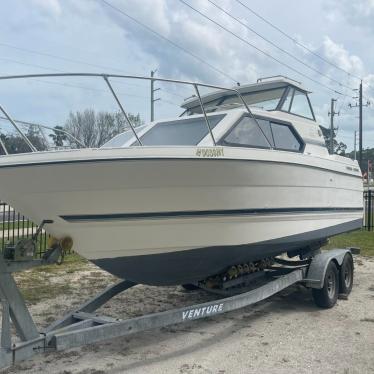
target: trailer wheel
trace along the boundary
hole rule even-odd
[[[324,279],[323,288],[319,289],[313,289],[312,292],[314,300],[317,306],[324,308],[332,308],[336,303],[338,297],[339,291],[339,273],[337,268],[334,262],[330,261],[327,268]]]
[[[342,294],[349,295],[352,289],[353,285],[354,267],[353,260],[351,254],[347,253],[344,258],[340,269],[339,278],[339,293]]]

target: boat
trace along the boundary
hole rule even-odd
[[[363,216],[363,190],[362,175],[357,161],[328,152],[309,98],[310,93],[300,83],[286,77],[259,79],[256,83],[229,88],[169,80],[163,81],[188,84],[196,88],[196,95],[182,102],[182,115],[176,118],[157,120],[137,129],[133,127],[96,149],[71,149],[6,155],[0,156],[0,198],[37,223],[48,220],[47,231],[57,239],[70,237],[77,252],[103,269],[120,278],[151,285],[173,285],[194,283],[223,272],[234,265],[249,263],[281,254],[299,255],[320,247],[329,237],[361,227]],[[208,94],[200,95],[200,86],[212,88]],[[39,74],[31,77],[64,75],[60,74]],[[109,86],[108,78],[121,76],[103,75]],[[117,101],[125,115],[124,107]]]

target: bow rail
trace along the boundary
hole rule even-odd
[[[0,76],[0,81],[10,80],[38,78],[55,77],[95,77],[103,79],[122,113],[131,129],[139,145],[143,146],[141,141],[136,132],[135,127],[117,94],[110,80],[111,78],[144,80],[154,82],[156,81],[161,82],[187,85],[193,88],[197,96],[208,131],[214,145],[216,145],[216,143],[209,120],[204,105],[199,88],[208,88],[232,92],[239,98],[248,113],[255,122],[271,148],[271,143],[251,111],[238,89],[203,83],[183,80],[178,80],[165,78],[130,75],[126,75],[99,73],[48,73],[44,74],[32,74],[18,75]],[[26,143],[32,152],[36,152],[37,150],[30,140],[16,123],[33,125],[23,121],[17,121],[12,118],[2,105],[0,105],[0,110],[8,121],[11,123]],[[80,145],[84,145],[72,135],[64,130],[54,129],[52,131],[60,131],[68,136]],[[5,144],[0,137],[0,145],[6,154],[8,154]],[[51,128],[47,126],[38,125],[49,129]]]

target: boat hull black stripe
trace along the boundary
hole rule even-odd
[[[309,208],[302,207],[298,208],[283,208],[245,209],[223,210],[184,211],[151,212],[135,213],[96,214],[66,215],[62,215],[59,217],[69,222],[92,221],[101,221],[124,220],[153,219],[191,218],[198,218],[214,216],[231,216],[254,215],[276,214],[313,213],[340,212],[363,212],[362,207],[356,207],[336,208],[332,207],[316,208]]]
[[[41,166],[71,164],[80,164],[100,162],[137,161],[143,161],[148,162],[165,160],[166,161],[207,161],[211,162],[218,161],[245,162],[263,162],[277,164],[284,164],[315,169],[322,170],[338,174],[348,175],[354,178],[358,178],[362,179],[362,176],[353,174],[346,172],[334,170],[328,168],[300,163],[283,161],[267,160],[245,159],[217,158],[200,158],[182,157],[178,158],[174,157],[156,157],[148,158],[130,157],[124,158],[118,157],[116,158],[107,158],[87,159],[65,160],[53,161],[35,162],[19,164],[0,165],[0,169],[3,168],[15,168],[24,167]]]

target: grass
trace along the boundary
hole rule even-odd
[[[34,231],[36,231],[37,226],[31,222],[27,222],[26,219],[24,222],[20,221],[19,220],[19,225],[18,223],[8,222],[10,223],[6,222],[0,224],[0,231],[9,231],[7,230],[13,231],[14,228],[15,232],[17,232],[18,228],[21,232],[22,228],[25,230],[29,227],[30,228],[32,228],[34,225]],[[31,233],[31,230],[28,231]]]
[[[29,304],[35,304],[41,301],[54,298],[61,295],[68,295],[73,291],[74,287],[68,280],[63,278],[63,282],[53,282],[52,278],[72,273],[85,269],[88,261],[74,253],[66,256],[62,265],[47,265],[34,268],[28,271],[17,273],[16,276],[17,283],[20,288],[22,294]]]
[[[84,270],[85,266],[89,261],[74,253],[65,256],[64,261],[61,265],[54,264],[50,265],[38,266],[30,271],[37,273],[39,272],[44,273],[49,273],[58,275],[60,273],[73,273],[77,271]]]
[[[360,230],[355,231],[348,233],[346,233],[330,238],[328,245],[325,246],[324,249],[340,248],[351,247],[359,247],[361,250],[361,254],[367,256],[374,256],[374,231],[368,231],[360,229]]]

